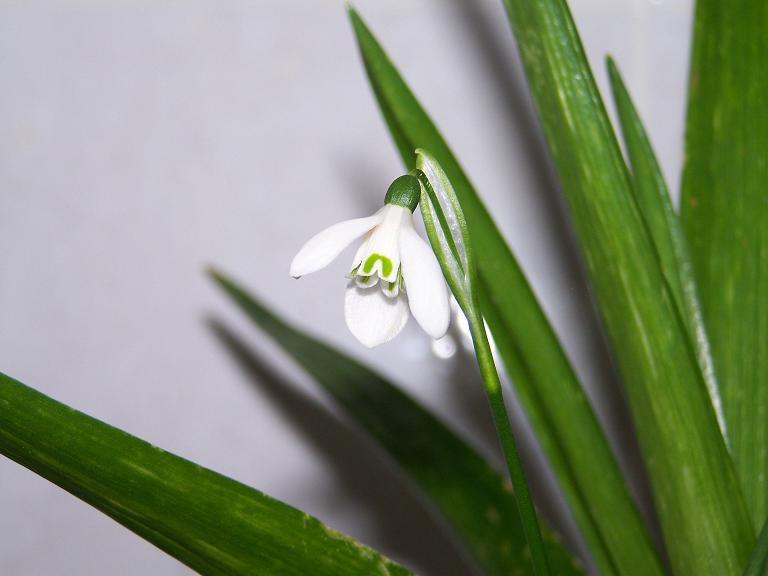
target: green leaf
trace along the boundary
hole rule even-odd
[[[473,557],[488,575],[528,574],[525,568],[529,563],[525,537],[515,509],[516,503],[509,484],[478,454],[444,425],[407,395],[365,366],[322,342],[291,327],[231,280],[216,271],[211,271],[212,277],[252,321],[269,335],[289,354],[382,446],[434,504]],[[573,575],[582,573],[550,532],[547,536],[547,551],[554,574]]]
[[[766,520],[759,535],[748,565],[743,576],[768,576],[768,520]]]
[[[629,175],[565,0],[504,0],[532,93],[570,210],[602,319],[626,390],[652,486],[656,507],[674,571],[680,574],[735,574],[741,572],[755,538],[738,482],[685,327],[660,268],[655,251],[632,192]]]
[[[436,128],[370,31],[356,12],[350,8],[350,15],[369,80],[396,145],[408,169],[415,167],[415,148],[427,148],[441,164],[454,187],[472,231],[479,275],[482,312],[490,327],[525,413],[550,464],[593,558],[603,574],[627,573],[658,574],[660,570],[658,560],[608,444],[569,362],[519,266],[489,214],[459,164]]]
[[[85,501],[200,573],[208,575],[258,574],[288,576],[322,575],[329,576],[372,574],[407,576],[411,573],[368,548],[320,523],[317,519],[235,481],[171,454],[51,399],[0,373],[0,452]]]
[[[699,0],[696,5],[686,138],[686,160],[683,177],[682,221],[688,240],[722,396],[732,455],[756,531],[768,514],[768,314],[768,113],[765,100],[768,93],[768,3],[762,0],[729,1]]]
[[[647,134],[617,67],[613,60],[608,57],[607,64],[611,85],[632,172],[633,189],[642,216],[652,239],[662,272],[687,329],[689,339],[696,352],[697,359],[722,433],[727,443],[727,430],[718,383],[716,378],[707,335],[703,322],[696,285],[684,233],[673,207],[667,186]]]

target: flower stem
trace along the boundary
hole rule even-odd
[[[546,576],[550,573],[536,512],[533,504],[504,401],[502,388],[493,357],[482,317],[477,314],[467,314],[477,360],[497,432],[510,476],[519,513],[531,555],[534,571],[537,576]]]

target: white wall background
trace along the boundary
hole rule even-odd
[[[462,356],[440,361],[430,353],[430,342],[412,323],[398,340],[375,351],[364,350],[345,330],[341,307],[347,255],[326,271],[296,283],[286,273],[291,256],[309,235],[332,222],[372,212],[401,168],[368,88],[341,0],[179,1],[2,1],[0,11],[0,369],[43,392],[154,443],[274,495],[369,543],[426,575],[448,576],[469,573],[403,482],[297,369],[246,323],[202,275],[205,264],[213,262],[245,282],[284,315],[375,366],[429,405],[495,458],[495,445],[472,363]],[[361,0],[358,6],[455,149],[513,247],[610,429],[618,435],[623,464],[636,477],[638,468],[619,397],[591,309],[557,189],[530,105],[500,1],[492,0]],[[9,575],[187,574],[187,569],[104,516],[12,462],[0,457],[0,574]],[[601,86],[606,87],[602,58],[610,52],[618,59],[674,189],[680,170],[691,0],[571,0],[571,4]],[[212,318],[237,331],[284,382],[278,387],[241,369],[210,326]],[[559,524],[569,523],[551,494],[547,508]],[[536,489],[547,496],[548,479],[536,472]]]

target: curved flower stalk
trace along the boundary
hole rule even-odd
[[[433,338],[440,338],[446,333],[450,318],[448,291],[438,262],[430,247],[415,231],[412,214],[418,203],[421,191],[419,182],[414,176],[406,175],[398,178],[391,184],[385,197],[385,206],[371,216],[341,222],[321,231],[304,244],[291,263],[290,274],[295,278],[320,270],[331,262],[348,246],[359,237],[365,236],[354,257],[345,296],[345,321],[352,334],[364,345],[371,348],[387,342],[397,336],[407,322],[411,313],[422,328]]]
[[[460,203],[447,176],[438,162],[430,153],[419,148],[416,152],[416,168],[413,172],[422,186],[420,207],[429,239],[450,287],[468,322],[485,390],[514,491],[519,515],[531,554],[531,560],[536,576],[548,576],[550,571],[536,512],[531,498],[522,464],[506,410],[500,380],[497,372],[479,303],[475,262],[469,230]]]

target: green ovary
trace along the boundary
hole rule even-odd
[[[381,277],[388,277],[391,273],[393,269],[393,265],[390,259],[383,255],[374,253],[368,257],[362,266],[362,270],[364,274],[370,274],[374,267],[377,261],[381,261]]]

